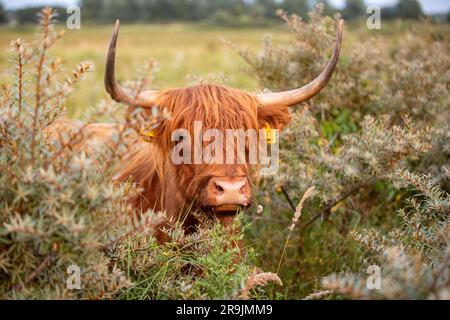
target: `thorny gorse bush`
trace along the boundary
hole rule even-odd
[[[404,183],[414,186],[415,194],[408,198],[406,207],[398,212],[402,221],[402,225],[385,235],[374,229],[356,231],[351,233],[352,237],[373,254],[365,262],[366,266],[375,264],[381,266],[380,281],[380,288],[376,290],[368,288],[366,284],[367,275],[339,274],[333,274],[325,278],[322,283],[328,294],[337,294],[358,299],[450,299],[450,220],[450,196],[438,186],[432,183],[429,175],[414,174],[401,169],[398,173]],[[450,179],[450,171],[445,173]]]
[[[317,187],[312,200],[308,203],[297,233],[292,235],[283,267],[280,272],[288,293],[301,297],[321,287],[321,277],[342,269],[350,273],[359,270],[364,256],[350,235],[355,233],[370,236],[371,232],[358,229],[372,229],[390,230],[403,222],[395,214],[403,203],[404,189],[398,189],[399,177],[396,173],[402,168],[427,174],[428,180],[446,190],[450,187],[448,176],[443,173],[449,169],[450,144],[450,42],[448,26],[424,20],[393,40],[375,31],[366,31],[362,37],[346,28],[339,62],[331,80],[323,91],[304,105],[292,108],[293,122],[281,133],[279,173],[264,183],[258,198],[266,207],[262,217],[256,217],[259,230],[249,236],[258,241],[259,233],[266,234],[267,241],[260,241],[264,266],[275,266],[279,260],[270,253],[280,249],[284,234],[279,231],[287,228],[291,216],[295,209],[293,203],[311,186]],[[245,48],[227,42],[246,62],[244,70],[258,80],[263,89],[277,91],[295,88],[306,84],[318,75],[331,55],[339,15],[332,17],[322,15],[323,5],[318,5],[310,14],[307,22],[295,14],[278,11],[292,35],[289,41],[275,42],[270,35],[264,37],[261,51]],[[418,290],[415,296],[403,286],[404,292],[397,297],[424,297],[423,291]],[[424,237],[410,239],[417,246],[427,246]],[[448,210],[441,217],[448,233]],[[444,256],[445,248],[436,246],[435,250]],[[322,292],[318,297],[328,296]],[[435,297],[446,297],[436,293]]]

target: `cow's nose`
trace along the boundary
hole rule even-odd
[[[248,183],[247,178],[240,178],[213,178],[210,182],[211,189],[210,190],[215,201],[214,201],[217,206],[230,205],[240,205],[247,206],[249,202],[249,196],[250,189]]]

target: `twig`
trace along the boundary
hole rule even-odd
[[[295,206],[289,195],[284,187],[285,186],[281,186],[281,189],[288,202],[290,206],[294,212],[296,211],[296,207]]]
[[[368,186],[372,184],[376,181],[375,177],[370,178],[367,182],[361,183],[355,186],[348,191],[343,194],[339,199],[326,206],[321,213],[320,213],[315,216],[302,227],[302,231],[304,230],[317,220],[319,218],[322,216],[328,217],[331,213],[331,209],[348,198],[348,197],[352,195],[358,191],[362,188]]]
[[[18,58],[18,116],[20,119],[20,116],[22,108],[23,90],[23,67],[22,54],[19,53]]]
[[[36,138],[37,124],[39,112],[39,108],[41,103],[41,89],[42,73],[44,65],[46,54],[47,48],[48,50],[47,44],[49,33],[49,28],[51,17],[52,16],[44,14],[43,19],[43,25],[44,29],[42,49],[40,57],[37,65],[36,86],[35,103],[33,119],[32,135],[31,150],[32,162],[34,162],[34,151],[36,143]]]
[[[434,276],[434,278],[430,286],[430,287],[429,291],[433,292],[435,291],[438,284],[440,278],[443,272],[449,268],[450,256],[450,250],[447,250],[447,253],[443,260],[442,264],[441,265],[437,271],[435,271]]]
[[[53,250],[49,253],[48,253],[44,259],[38,266],[26,279],[24,283],[20,283],[14,286],[14,290],[19,290],[23,289],[24,286],[29,283],[37,277],[47,265],[53,257],[54,252]]]

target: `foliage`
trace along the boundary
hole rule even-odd
[[[405,19],[416,19],[420,17],[423,13],[420,4],[417,0],[400,0],[396,6],[395,9],[397,12],[398,17]]]
[[[13,13],[13,17],[16,19],[19,24],[30,23],[35,23],[38,21],[37,17],[40,12],[46,7],[43,6],[35,6],[31,7],[27,7],[15,10]],[[67,10],[63,7],[53,7],[53,12],[59,16],[60,17],[65,15]]]
[[[65,269],[72,263],[77,263],[89,272],[98,271],[103,285],[110,284],[109,295],[127,284],[118,268],[108,268],[109,261],[99,252],[102,243],[112,235],[105,233],[111,222],[119,218],[119,209],[113,204],[124,194],[118,190],[114,190],[104,175],[100,174],[85,155],[73,151],[65,156],[60,156],[67,148],[63,142],[52,147],[45,142],[42,128],[52,122],[64,109],[64,96],[72,90],[73,86],[91,67],[87,64],[80,64],[70,77],[60,78],[61,60],[47,60],[48,49],[63,35],[53,30],[54,12],[50,9],[44,9],[40,16],[41,36],[33,47],[19,39],[11,43],[16,55],[15,81],[10,85],[3,85],[0,117],[1,179],[0,195],[1,296],[12,298],[51,298],[71,296],[65,287]],[[86,297],[94,297],[100,294],[101,289],[91,284],[85,288]]]
[[[0,4],[0,25],[4,24],[8,22],[8,17],[6,11],[5,12],[4,8],[2,4]]]
[[[424,51],[435,58],[430,61],[421,55],[416,57],[417,42],[414,50],[407,39],[389,62],[386,56],[390,54],[374,39],[362,44],[344,42],[344,52],[341,56],[340,64],[326,90],[308,103],[307,111],[294,111],[292,123],[284,132],[281,147],[281,173],[275,179],[297,194],[312,184],[320,188],[328,188],[322,195],[326,201],[338,197],[344,187],[365,181],[374,183],[377,179],[389,179],[398,167],[406,165],[405,159],[411,160],[431,149],[435,129],[431,129],[430,124],[440,128],[445,121],[443,115],[449,111],[445,102],[448,97],[448,56],[442,43],[436,41],[429,50],[426,43],[422,44]],[[326,61],[323,52],[329,51],[334,41],[333,31],[336,25],[332,18],[321,16],[322,7],[318,6],[310,15],[310,22],[306,23],[296,15],[280,14],[294,34],[292,43],[274,45],[270,38],[265,38],[263,50],[259,53],[233,46],[249,65],[246,70],[257,78],[263,87],[278,90],[284,90],[301,86],[319,74]]]
[[[281,135],[279,173],[267,181],[260,191],[260,201],[267,206],[261,220],[275,224],[268,228],[261,222],[256,225],[270,242],[261,241],[262,262],[265,267],[275,265],[278,260],[270,252],[281,250],[279,233],[288,225],[293,202],[312,185],[316,187],[315,199],[305,207],[304,222],[287,249],[286,262],[280,273],[290,295],[301,295],[318,287],[318,279],[337,270],[357,271],[365,257],[348,236],[355,233],[370,234],[364,229],[385,230],[397,228],[401,221],[394,213],[400,209],[403,192],[398,189],[399,178],[396,173],[399,169],[405,168],[433,174],[427,179],[448,189],[449,178],[443,173],[448,168],[449,96],[449,72],[448,37],[440,26],[424,19],[420,30],[413,28],[392,48],[374,38],[355,41],[346,30],[339,65],[326,89],[307,103],[302,111],[292,108],[293,120]],[[265,37],[260,52],[230,44],[247,63],[246,71],[257,79],[263,87],[276,91],[299,87],[317,76],[325,64],[334,41],[336,22],[330,17],[322,16],[322,6],[318,6],[309,16],[309,22],[304,22],[297,14],[278,13],[292,32],[291,42],[274,43],[270,37]],[[250,233],[249,238],[258,242],[258,233]],[[425,245],[422,239],[416,239],[418,246]]]
[[[183,0],[175,0],[127,1],[116,0],[109,2],[104,2],[89,0],[82,0],[82,9],[85,10],[87,19],[93,20],[98,23],[99,22],[111,21],[117,18],[121,19],[125,22],[150,21],[197,20],[206,20],[218,16],[212,20],[217,20],[218,23],[222,23],[224,18],[219,19],[219,17],[231,16],[235,17],[243,17],[248,12],[257,17],[258,11],[248,10],[252,8],[252,4],[242,0],[221,0],[213,1],[197,0],[193,1]],[[226,19],[227,25],[231,20]]]
[[[279,9],[281,9],[291,13],[296,13],[303,17],[307,17],[307,12],[308,14],[309,8],[308,1],[304,0],[285,0],[279,4]]]
[[[404,182],[413,186],[417,193],[406,201],[406,207],[398,212],[403,222],[401,226],[384,235],[375,230],[362,230],[352,233],[352,237],[368,250],[374,253],[375,257],[367,260],[366,264],[381,263],[381,281],[379,290],[371,290],[367,288],[365,278],[359,275],[339,274],[333,274],[323,280],[323,286],[328,290],[328,294],[340,294],[348,297],[361,299],[439,299],[448,300],[450,296],[450,279],[449,275],[450,257],[449,219],[450,205],[450,196],[438,186],[432,183],[429,175],[413,174],[407,171],[401,170],[399,174]],[[450,171],[446,174],[450,179]]]
[[[365,16],[366,12],[366,7],[363,0],[346,0],[346,5],[343,11],[343,17],[346,19],[350,19],[361,18]]]
[[[275,10],[281,9],[291,13],[296,13],[306,19],[312,4],[323,3],[325,7],[325,15],[331,15],[337,11],[327,0],[317,0],[313,1],[303,0],[255,0],[251,1],[241,0],[216,0],[212,1],[204,0],[115,0],[108,1],[91,0],[84,0],[80,2],[83,14],[83,19],[97,23],[113,22],[117,18],[129,23],[144,22],[191,21],[208,21],[218,25],[229,26],[237,26],[239,21],[243,24],[239,26],[265,24],[276,21]],[[396,17],[411,19],[417,19],[423,14],[419,3],[415,0],[403,0],[396,4],[382,9],[384,19]],[[366,6],[363,0],[347,0],[342,12],[346,19],[358,19],[366,16]],[[14,16],[22,23],[35,22],[35,13],[41,9],[39,7],[19,9],[14,12]],[[60,8],[59,13],[64,14],[64,8]]]
[[[239,254],[239,248],[230,249],[224,252],[224,244],[235,242],[242,238],[242,234],[232,236],[217,223],[203,219],[203,226],[196,233],[186,236],[180,226],[167,231],[170,240],[162,245],[155,242],[153,238],[146,238],[139,235],[121,243],[112,252],[114,259],[118,259],[129,277],[133,280],[134,285],[122,291],[116,298],[123,299],[209,299],[268,298],[262,287],[255,288],[259,285],[265,286],[267,283],[255,282],[255,277],[277,282],[281,286],[281,280],[276,274],[266,273],[255,267],[251,267],[249,263],[254,260],[256,254],[251,247],[246,251],[246,255],[236,264],[236,258]],[[240,224],[241,217],[235,226]]]

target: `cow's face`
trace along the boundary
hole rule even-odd
[[[116,23],[108,54],[105,75],[105,87],[113,99],[134,108],[165,110],[169,113],[169,118],[161,122],[154,131],[153,143],[157,146],[161,155],[160,174],[168,175],[167,180],[173,179],[171,192],[182,193],[185,200],[193,202],[199,207],[225,213],[235,212],[239,207],[249,207],[252,197],[252,165],[249,161],[250,147],[246,145],[244,152],[234,154],[238,150],[224,146],[223,155],[232,154],[231,159],[235,160],[245,158],[245,161],[206,161],[196,158],[195,140],[199,134],[195,127],[200,121],[201,131],[216,130],[224,136],[225,130],[258,130],[267,126],[274,129],[281,129],[289,123],[290,117],[287,106],[297,105],[319,93],[329,80],[336,66],[339,57],[343,26],[342,19],[339,23],[334,52],[327,65],[318,77],[308,84],[300,88],[278,93],[249,94],[242,91],[213,85],[202,85],[186,88],[159,91],[149,90],[136,93],[132,90],[120,86],[115,79],[115,55],[119,26],[119,22]],[[193,148],[180,150],[176,148],[181,141],[181,135],[185,143],[189,143]],[[203,148],[212,142],[212,138],[205,142],[203,135],[199,143]],[[187,155],[191,156],[190,161],[177,161]],[[174,159],[173,149],[178,152],[178,159]]]
[[[258,173],[258,161],[252,162],[251,158],[258,160],[258,154],[251,154],[259,151],[259,139],[263,128],[269,126],[274,130],[283,128],[291,120],[287,106],[276,106],[262,107],[254,96],[238,90],[215,85],[198,85],[192,87],[162,91],[155,99],[155,106],[159,110],[165,110],[169,115],[168,119],[164,120],[154,129],[152,142],[156,145],[162,154],[165,164],[164,172],[171,172],[178,183],[179,190],[183,195],[187,203],[193,203],[197,207],[224,215],[234,213],[240,208],[248,208],[252,203],[252,184]]]

